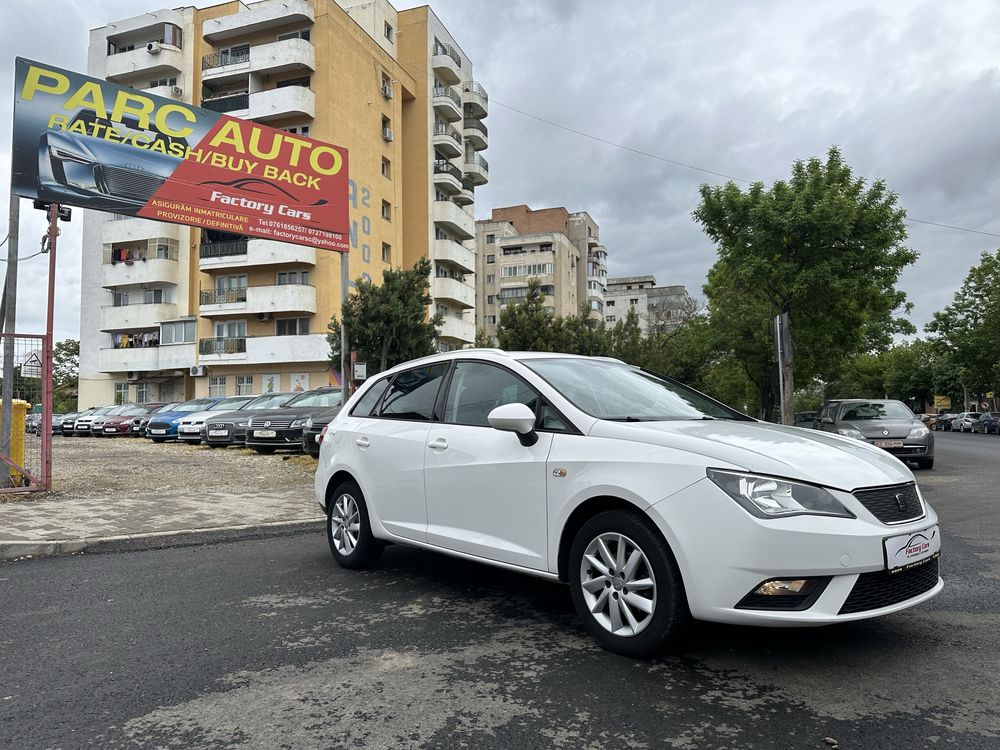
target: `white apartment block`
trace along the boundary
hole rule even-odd
[[[694,311],[694,303],[683,285],[658,287],[654,276],[650,275],[608,278],[604,304],[604,318],[606,327],[612,327],[620,320],[624,320],[631,308],[637,315],[640,327],[644,335],[654,331],[668,331],[674,329]]]

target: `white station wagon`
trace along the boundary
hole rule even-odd
[[[325,429],[315,481],[316,498],[328,517],[328,537],[333,557],[346,569],[373,565],[387,542],[407,544],[569,583],[573,603],[587,629],[604,647],[629,656],[650,655],[675,636],[688,619],[766,626],[823,625],[890,614],[927,600],[941,591],[937,515],[924,501],[909,469],[885,451],[846,437],[759,422],[682,385],[612,359],[478,349],[437,355],[400,365],[367,381]]]

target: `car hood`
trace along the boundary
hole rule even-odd
[[[885,485],[913,481],[913,475],[904,464],[883,450],[859,441],[822,432],[760,422],[709,419],[634,423],[597,421],[589,435],[659,445],[704,456],[709,467],[717,461],[749,471],[795,479],[849,491],[862,487]]]
[[[272,417],[285,418],[291,417],[292,419],[299,418],[324,411],[332,407],[316,406],[308,407],[281,407],[283,408],[256,411],[252,413],[253,420],[272,418]]]
[[[126,416],[124,415],[117,415],[106,418],[104,421],[105,425],[110,424],[119,424],[125,422],[130,422],[143,416],[149,416],[147,415]]]
[[[205,420],[220,421],[228,421],[232,422],[248,420],[255,415],[262,413],[262,410],[233,410],[235,411],[217,412],[211,412],[209,417]]]
[[[192,420],[190,421],[204,421],[215,416],[229,412],[221,410],[207,410],[200,412],[187,413],[182,419],[182,421]]]
[[[905,439],[914,427],[926,426],[918,420],[904,419],[882,419],[878,420],[851,420],[838,422],[838,427],[848,427],[858,430],[868,439]]]

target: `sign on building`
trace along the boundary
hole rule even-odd
[[[348,250],[348,152],[344,148],[178,102],[22,58],[16,58],[12,192],[23,197],[344,252]]]

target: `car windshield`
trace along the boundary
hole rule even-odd
[[[293,396],[287,393],[271,394],[262,396],[248,404],[245,408],[247,410],[261,410],[274,408],[278,408],[286,404]]]
[[[226,410],[236,410],[241,408],[251,401],[251,397],[241,396],[224,399],[211,407],[212,410],[217,410],[221,411]]]
[[[751,419],[687,387],[623,363],[598,359],[566,358],[521,360],[523,364],[537,373],[577,407],[588,414],[597,418],[616,421],[656,421],[710,419],[729,419],[748,420]]]
[[[98,416],[105,415],[114,410],[115,407],[102,407],[104,408],[99,408],[90,413],[89,416]]]
[[[206,399],[199,399],[183,403],[177,406],[173,411],[180,412],[193,412],[204,411],[212,408],[217,401]]]
[[[147,413],[149,410],[141,406],[133,406],[119,413],[120,416],[139,416]]]
[[[891,401],[887,402],[855,403],[845,405],[840,416],[840,420],[849,421],[891,419],[915,419],[912,412],[902,403]]]
[[[180,402],[173,402],[164,405],[156,409],[153,413],[157,413],[168,412],[174,410],[178,405],[179,407]]]
[[[339,390],[321,392],[305,393],[286,403],[285,406],[292,407],[310,407],[314,406],[329,407],[339,405],[341,401],[341,396]]]

